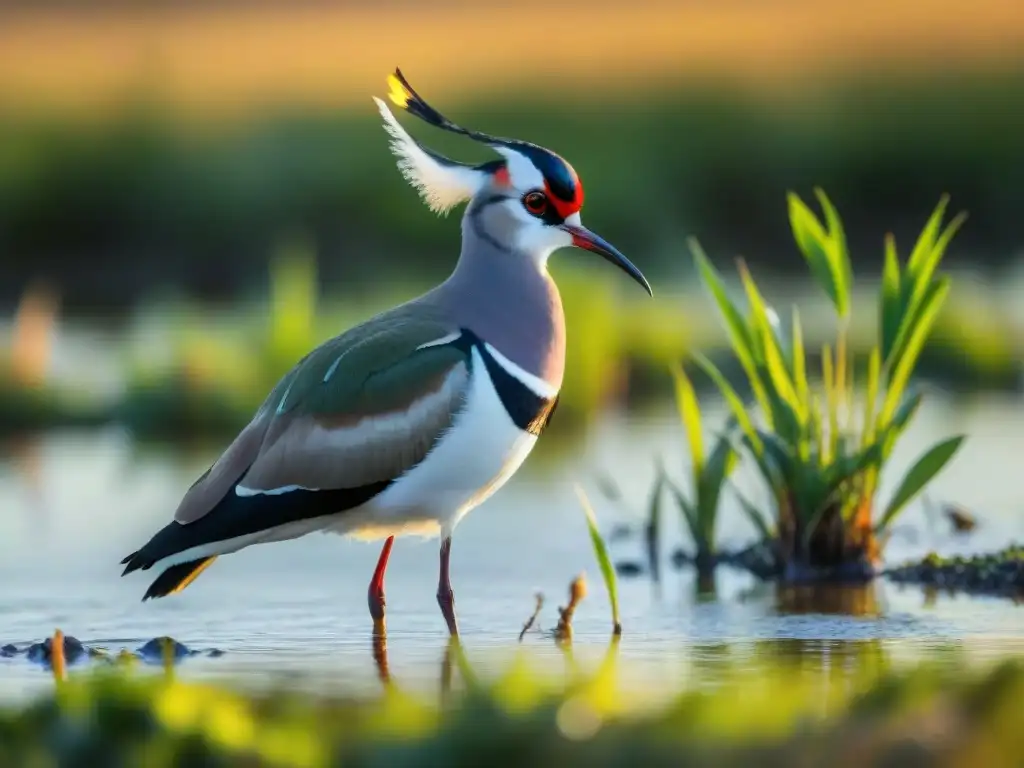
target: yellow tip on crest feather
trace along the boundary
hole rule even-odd
[[[387,80],[390,90],[388,95],[391,100],[397,107],[406,108],[410,95],[399,79],[394,74],[390,74]]]

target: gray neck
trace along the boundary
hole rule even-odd
[[[557,387],[561,387],[565,355],[565,330],[562,304],[555,282],[532,256],[502,247],[483,230],[480,221],[474,219],[474,209],[471,205],[462,220],[462,248],[458,264],[450,277],[433,291],[431,297],[457,325],[468,328],[520,367]]]

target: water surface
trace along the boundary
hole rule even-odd
[[[225,656],[184,661],[181,675],[238,677],[257,685],[284,675],[313,686],[378,686],[372,659],[365,591],[380,546],[318,533],[296,541],[259,546],[222,558],[180,596],[140,603],[153,572],[121,578],[119,561],[168,520],[180,496],[212,458],[208,451],[141,449],[116,431],[57,435],[7,445],[0,473],[0,644],[38,642],[58,627],[86,643],[114,650],[137,647],[155,636],[170,635],[194,648],[219,647]],[[981,660],[1024,652],[1024,609],[1005,599],[938,596],[882,583],[840,600],[806,606],[792,594],[733,570],[719,570],[712,594],[698,588],[691,574],[673,572],[666,562],[666,578],[658,590],[646,578],[619,581],[625,633],[619,650],[634,683],[667,687],[723,661],[740,664],[766,654],[815,659],[881,654],[890,659]],[[548,597],[540,624],[552,628],[572,577],[583,570],[590,575],[591,592],[577,613],[575,647],[581,658],[599,659],[609,639],[608,607],[572,484],[579,480],[588,488],[606,530],[627,515],[599,497],[591,481],[597,468],[611,472],[639,511],[653,475],[652,457],[662,453],[675,477],[684,478],[685,451],[680,430],[669,404],[640,418],[610,414],[578,444],[538,452],[504,490],[466,518],[456,533],[451,564],[464,643],[473,657],[500,669],[540,591]],[[894,470],[883,482],[883,499],[915,456],[934,440],[956,431],[970,434],[965,450],[933,486],[933,498],[967,504],[982,518],[971,537],[955,537],[944,520],[926,515],[920,503],[908,511],[886,553],[890,561],[919,556],[933,549],[946,553],[991,550],[1024,539],[1024,501],[1017,480],[1024,441],[1024,411],[1015,400],[958,403],[932,397],[897,451]],[[389,661],[392,674],[410,685],[435,686],[447,636],[436,603],[437,541],[404,538],[396,543],[387,580]],[[0,698],[17,698],[48,687],[48,674],[22,657],[0,660]],[[752,531],[730,500],[723,513],[722,540],[734,546],[748,539]],[[562,663],[552,640],[532,632],[524,643],[545,665]],[[665,554],[684,540],[674,510],[667,505]],[[638,558],[641,543],[628,540],[612,544],[616,557]],[[759,486],[743,473],[738,485],[756,500]]]

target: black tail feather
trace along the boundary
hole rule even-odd
[[[152,583],[142,598],[143,602],[150,599],[160,598],[180,591],[187,587],[206,568],[215,560],[217,556],[211,556],[171,566],[164,570]]]
[[[122,576],[138,570],[147,570],[166,559],[195,548],[214,545],[304,520],[327,516],[358,507],[389,487],[393,481],[385,480],[353,488],[326,490],[296,490],[286,494],[242,496],[232,493],[228,494],[207,515],[187,524],[172,521],[154,535],[147,544],[121,561],[125,566]],[[184,588],[217,556],[213,555],[166,568],[150,587],[143,599],[161,597]]]
[[[149,560],[142,556],[142,550],[138,550],[125,558],[120,562],[126,566],[122,573],[122,577],[137,570],[145,570],[153,566],[153,561]]]

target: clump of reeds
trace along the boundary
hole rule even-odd
[[[716,365],[699,353],[693,357],[719,389],[731,411],[731,421],[709,456],[705,457],[698,404],[683,369],[676,369],[677,394],[693,460],[693,499],[674,493],[701,558],[712,554],[720,491],[730,470],[735,444],[749,456],[770,493],[774,515],[741,503],[763,538],[771,540],[781,573],[792,578],[848,577],[871,578],[880,555],[879,534],[884,534],[907,505],[948,463],[964,439],[955,435],[932,446],[909,469],[886,506],[879,513],[876,496],[880,477],[900,436],[905,432],[921,404],[922,394],[910,387],[913,372],[949,291],[951,278],[938,272],[939,262],[965,217],[961,214],[943,228],[942,221],[949,198],[943,198],[926,224],[905,264],[900,264],[893,236],[885,240],[885,264],[878,301],[879,330],[862,382],[863,404],[856,408],[857,383],[847,342],[851,308],[852,270],[841,220],[825,193],[815,191],[824,212],[823,222],[794,194],[789,197],[790,222],[795,240],[815,279],[828,296],[836,314],[836,341],[821,348],[820,390],[808,365],[799,314],[794,306],[788,331],[765,300],[742,259],[738,265],[747,305],[745,313],[730,297],[720,276],[695,240],[691,244],[699,274],[720,312],[734,354],[753,395],[754,407],[748,407]]]

